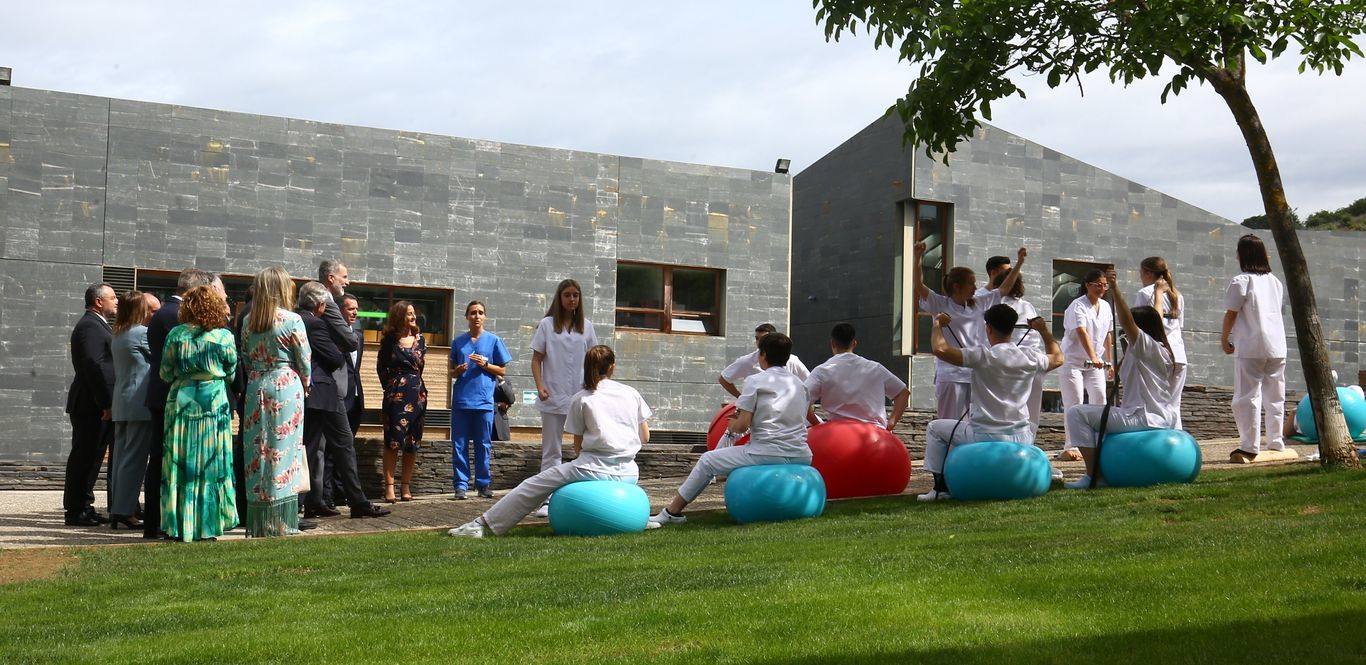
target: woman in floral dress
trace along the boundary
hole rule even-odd
[[[228,381],[236,373],[237,357],[234,337],[227,328],[229,314],[225,298],[209,284],[192,289],[184,295],[178,318],[181,323],[168,334],[159,370],[160,377],[170,385],[164,416],[164,449],[160,503],[162,529],[170,538],[183,541],[211,540],[240,523],[236,508],[233,469],[231,421],[232,413]]]
[[[382,407],[385,445],[383,460],[387,502],[394,502],[394,473],[398,451],[403,451],[402,498],[406,501],[411,500],[410,484],[418,449],[421,443],[427,400],[427,391],[422,375],[425,363],[426,345],[417,326],[415,308],[407,301],[399,301],[390,308],[384,327],[380,348],[376,357],[377,371],[384,393]]]
[[[243,326],[243,352],[247,373],[243,430],[247,503],[246,532],[249,537],[282,536],[298,532],[299,493],[310,490],[303,443],[304,398],[310,375],[310,349],[302,319],[293,312],[295,287],[286,271],[279,267],[269,267],[254,276],[252,308]]]

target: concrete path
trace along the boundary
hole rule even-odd
[[[154,545],[141,538],[141,532],[115,531],[107,527],[68,527],[63,524],[60,491],[16,491],[0,491],[0,549],[43,547],[124,544]],[[462,501],[453,500],[447,495],[418,496],[414,501],[385,505],[393,510],[392,515],[377,519],[350,519],[345,515],[320,521],[320,527],[303,535],[307,537],[400,530],[445,529],[463,523],[482,513],[494,500],[473,498]],[[1236,439],[1216,439],[1201,442],[1205,469],[1218,468],[1246,469],[1264,465],[1232,465],[1226,459],[1237,443]],[[681,478],[643,480],[641,486],[647,491],[656,510],[671,498]],[[689,510],[713,510],[725,507],[721,487],[712,487]],[[930,487],[929,476],[921,471],[922,461],[916,460],[907,494],[922,493]],[[1081,474],[1082,466],[1079,462],[1055,462],[1070,480]],[[224,535],[224,540],[245,538],[240,527]],[[1317,450],[1312,446],[1294,446],[1303,458]],[[105,513],[104,493],[97,493],[97,508]],[[546,521],[530,518],[523,524],[542,524]]]

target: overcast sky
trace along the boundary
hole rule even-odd
[[[14,85],[230,110],[718,165],[770,170],[777,156],[792,158],[794,174],[872,121],[904,92],[914,71],[864,37],[826,44],[808,0],[654,2],[590,0],[579,2],[231,2],[212,7],[188,2],[97,2],[10,0],[1,11],[0,66],[14,67]],[[1024,81],[1030,99],[994,105],[995,125],[1237,221],[1262,210],[1246,147],[1223,102],[1207,88],[1192,89],[1165,106],[1157,103],[1161,84],[1118,88],[1098,76],[1088,82],[1084,98],[1073,88],[1051,91],[1038,80]],[[1248,83],[1277,152],[1290,201],[1303,215],[1366,197],[1366,60],[1352,61],[1343,77],[1299,75],[1289,60],[1250,72]]]

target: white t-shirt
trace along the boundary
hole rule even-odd
[[[634,457],[641,447],[640,425],[651,417],[652,411],[635,388],[604,378],[594,390],[582,390],[573,396],[566,419],[565,432],[583,437],[581,452],[574,465],[616,475],[638,475]]]
[[[1079,328],[1085,329],[1089,336],[1091,344],[1098,358],[1104,361],[1109,350],[1105,342],[1108,335],[1112,334],[1114,323],[1112,306],[1105,299],[1098,300],[1098,308],[1093,308],[1088,296],[1082,295],[1072,302],[1065,311],[1064,322],[1065,334],[1061,345],[1065,364],[1080,367],[1091,360],[1075,331]]]
[[[1184,323],[1185,306],[1184,295],[1177,297],[1177,316],[1171,316],[1170,300],[1163,303],[1164,319],[1163,318],[1164,329],[1176,363],[1184,365],[1188,362],[1182,335]],[[1139,290],[1134,298],[1133,307],[1153,306],[1155,289],[1155,285],[1148,285]]]
[[[738,358],[725,368],[720,376],[737,387],[741,387],[746,379],[761,372],[759,361],[759,352],[758,349]],[[810,372],[801,360],[794,354],[790,354],[786,367],[794,376],[803,381],[809,376]]]
[[[747,447],[752,454],[780,456],[801,456],[809,454],[806,439],[807,422],[806,418],[809,402],[806,389],[802,382],[784,367],[771,367],[746,380],[741,394],[736,402],[737,409],[748,411],[753,414],[750,430],[751,440]]]
[[[1145,333],[1139,332],[1136,340],[1130,340],[1125,357],[1119,369],[1122,393],[1120,407],[1126,409],[1142,409],[1148,426],[1156,428],[1173,428],[1178,419],[1173,402],[1173,381],[1174,377],[1172,355],[1157,341]]]
[[[598,344],[592,323],[584,320],[584,332],[578,333],[571,328],[559,333],[555,332],[553,319],[547,316],[540,321],[533,336],[531,346],[534,351],[545,354],[542,366],[542,383],[550,395],[549,399],[536,403],[540,412],[564,415],[568,413],[570,402],[574,395],[583,388],[583,361],[588,349]]]
[[[1033,331],[1028,325],[1029,321],[1040,316],[1034,306],[1024,299],[1007,296],[1002,296],[1000,302],[1009,306],[1016,311],[1018,317],[1016,326],[1011,335],[1011,342],[1015,345],[1042,351],[1044,347],[1043,340],[1037,331]]]
[[[1039,350],[1007,343],[999,343],[988,347],[970,347],[962,350],[964,365],[973,369],[970,419],[974,434],[980,441],[982,434],[998,433],[1011,439],[1022,430],[1030,430],[1031,426],[1028,405],[1035,377],[1049,368],[1048,356]]]
[[[970,303],[961,305],[946,296],[930,291],[928,298],[920,300],[920,306],[923,311],[933,314],[946,313],[952,318],[949,327],[953,334],[943,333],[949,347],[961,349],[976,346],[984,347],[988,344],[983,317],[983,313],[992,306],[1001,302],[1000,290],[992,290],[986,296],[974,298]],[[956,366],[936,357],[935,370],[935,383],[972,383],[972,369]]]
[[[1231,332],[1230,341],[1235,349],[1235,358],[1285,358],[1287,354],[1286,338],[1282,313],[1284,289],[1279,279],[1270,273],[1262,274],[1242,273],[1232,279],[1227,290],[1225,304],[1227,310],[1239,312]]]
[[[809,400],[813,403],[819,400],[831,419],[847,419],[873,423],[886,427],[887,419],[885,399],[893,399],[906,388],[906,384],[879,363],[849,352],[836,355],[813,370],[805,382]]]

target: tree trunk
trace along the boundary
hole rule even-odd
[[[1360,463],[1346,424],[1331,376],[1331,366],[1323,336],[1308,268],[1290,212],[1273,150],[1255,107],[1241,78],[1224,69],[1210,77],[1210,81],[1232,112],[1247,144],[1258,180],[1266,215],[1284,270],[1303,372],[1311,399],[1318,434],[1322,463],[1327,466],[1360,468]]]

